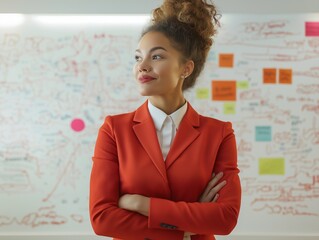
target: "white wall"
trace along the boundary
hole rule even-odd
[[[155,7],[161,4],[162,0],[93,0],[57,0],[53,1],[43,0],[0,0],[0,12],[5,13],[63,13],[75,13],[80,14],[84,13],[91,14],[113,14],[117,13],[130,14],[147,14]],[[215,0],[216,5],[218,6],[222,13],[301,13],[319,13],[319,0],[267,0]]]

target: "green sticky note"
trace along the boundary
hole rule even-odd
[[[237,88],[239,89],[243,89],[244,90],[249,88],[249,82],[247,81],[237,81]]]
[[[196,90],[196,98],[199,99],[209,99],[209,89],[207,88],[199,88],[197,89]]]
[[[285,173],[285,163],[284,158],[260,158],[259,161],[259,174],[262,175],[284,175]]]
[[[223,110],[224,114],[228,115],[226,114],[236,114],[236,103],[234,102],[225,102],[224,105],[224,112]]]

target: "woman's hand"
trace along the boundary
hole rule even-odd
[[[199,202],[216,202],[219,196],[219,194],[218,193],[221,188],[225,186],[226,182],[225,180],[219,183],[218,183],[221,178],[223,177],[223,173],[221,172],[216,175],[213,172],[212,178],[207,185],[203,193],[202,194],[200,199]],[[196,234],[189,232],[185,232],[184,234],[184,238],[185,240],[190,239],[192,235],[196,235]]]
[[[141,195],[135,194],[124,194],[126,195],[121,196],[118,204],[120,208],[139,213],[145,216],[147,216],[149,215],[149,211],[150,199],[147,197]]]
[[[121,196],[119,200],[118,204],[120,208],[139,213],[145,216],[149,216],[149,212],[150,198],[141,195],[135,194],[126,194],[122,196]],[[210,181],[207,185],[199,200],[199,202],[216,202],[219,196],[218,192],[224,185],[225,187],[226,182],[225,180],[219,183],[218,183],[221,178],[223,177],[223,173],[221,172],[216,175],[214,174],[213,173],[212,178]],[[186,232],[184,234],[184,239],[190,239],[191,234],[192,235],[196,235],[194,233]]]
[[[223,173],[221,172],[216,175],[213,172],[212,178],[208,184],[207,184],[206,188],[202,194],[199,200],[199,202],[216,202],[219,196],[218,191],[219,193],[220,189],[226,185],[226,181],[225,180],[218,183],[221,178],[223,177]]]

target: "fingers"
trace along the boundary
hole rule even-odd
[[[215,177],[215,174],[213,174],[213,178],[212,179],[209,183],[210,187],[214,187],[217,183],[223,176],[223,172],[218,173]]]
[[[206,187],[206,188],[203,194],[202,195],[202,196],[206,196],[210,191],[217,183],[223,176],[223,174],[222,172],[218,173],[216,176],[214,172],[212,175],[212,178]]]
[[[210,199],[211,199],[211,201],[215,202],[219,196],[218,191],[219,193],[220,189],[226,185],[226,181],[225,180],[221,182],[213,188],[211,189],[207,195],[207,198]],[[216,195],[217,197],[215,200]]]
[[[225,180],[219,183],[218,183],[221,178],[223,177],[223,173],[222,172],[215,175],[213,172],[212,178],[208,184],[207,185],[205,190],[200,199],[200,202],[216,202],[219,196],[219,194],[218,193],[221,188],[225,186],[226,182]]]
[[[212,202],[216,202],[219,197],[219,196],[218,192],[214,197],[212,201]]]

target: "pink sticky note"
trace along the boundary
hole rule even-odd
[[[305,25],[305,33],[307,37],[318,37],[319,35],[319,22],[306,22]]]

